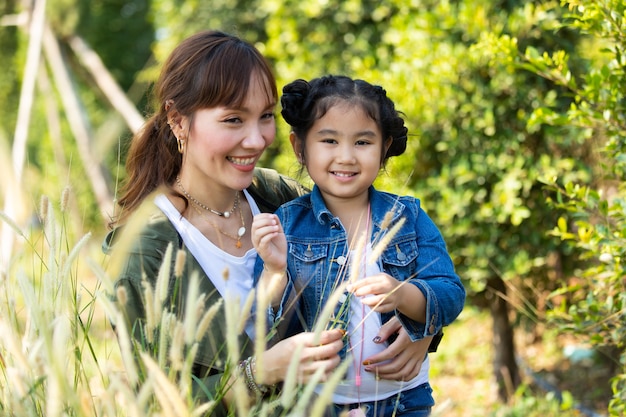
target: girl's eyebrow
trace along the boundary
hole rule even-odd
[[[370,130],[363,130],[365,131],[360,131],[355,133],[352,137],[376,137],[377,135],[374,131]],[[332,129],[322,129],[318,131],[317,130],[316,134],[321,135],[337,135],[339,131]]]
[[[353,136],[358,137],[375,137],[377,136],[376,132],[375,132],[371,130],[365,130],[363,131],[358,132]]]
[[[321,135],[337,135],[338,133],[338,131],[333,129],[322,129],[318,131],[317,130],[316,134]]]

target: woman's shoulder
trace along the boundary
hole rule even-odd
[[[300,196],[307,194],[309,190],[294,179],[287,176],[283,175],[272,169],[264,168],[255,168],[252,184],[247,189],[252,196],[262,212],[274,212],[279,206]]]
[[[179,243],[180,237],[174,226],[163,212],[153,203],[142,205],[139,210],[127,219],[125,223],[114,228],[106,235],[102,245],[103,253],[110,254],[118,248],[125,248],[126,252],[140,251],[146,254],[155,251],[161,251],[171,242],[175,244]]]

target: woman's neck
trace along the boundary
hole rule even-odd
[[[216,214],[220,213],[224,214],[228,217],[236,208],[239,191],[231,189],[227,187],[221,187],[216,185],[212,186],[209,181],[191,181],[187,180],[180,174],[176,179],[173,185],[175,190],[185,196],[189,203],[201,208],[206,211]]]

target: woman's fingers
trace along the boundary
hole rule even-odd
[[[299,363],[298,373],[302,382],[306,382],[316,374],[320,368],[323,370],[322,380],[325,380],[340,363],[340,358],[338,354],[343,346],[343,331],[339,329],[335,329],[322,332],[316,344],[315,343],[316,335],[312,333],[307,333],[303,334],[306,338],[306,346],[302,349],[300,357],[296,359]]]
[[[404,329],[399,332],[397,339],[392,343],[382,352],[366,359],[365,369],[369,372],[374,372],[380,378],[385,379],[406,381],[411,379],[418,375],[422,364],[426,356],[432,337],[427,337],[418,341],[412,342]]]
[[[399,332],[401,328],[401,324],[399,320],[394,316],[384,324],[380,328],[377,335],[373,341],[376,343],[381,343],[387,341],[389,337]]]

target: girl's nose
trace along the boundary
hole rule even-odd
[[[341,163],[354,163],[356,160],[352,146],[343,146],[339,148],[338,147],[337,152],[336,159]]]

